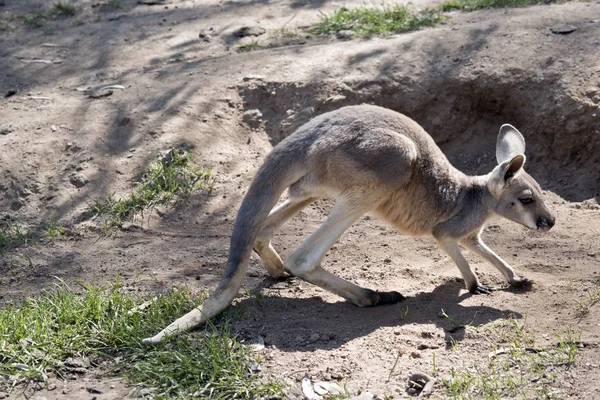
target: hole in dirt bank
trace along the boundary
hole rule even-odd
[[[265,129],[273,146],[315,116],[344,106],[365,103],[375,104],[401,112],[414,119],[429,132],[453,164],[464,172],[472,174],[486,174],[495,166],[495,143],[499,127],[504,123],[510,123],[522,131],[527,143],[527,169],[545,189],[553,191],[568,201],[600,200],[600,127],[596,122],[599,109],[593,102],[567,93],[556,76],[532,77],[518,71],[509,71],[506,76],[480,75],[471,79],[458,76],[445,76],[425,82],[406,77],[343,81],[336,80],[306,83],[294,82],[270,82],[260,79],[251,80],[239,87],[246,109],[244,120],[254,128]]]

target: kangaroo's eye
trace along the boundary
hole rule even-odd
[[[533,202],[534,201],[533,198],[529,197],[525,198],[520,198],[519,201],[523,204],[529,204]]]

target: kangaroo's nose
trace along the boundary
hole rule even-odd
[[[541,216],[543,217],[539,217],[536,224],[537,224],[538,229],[547,230],[551,229],[555,224],[555,217],[553,216]]]

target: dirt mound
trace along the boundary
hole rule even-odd
[[[597,125],[600,91],[590,89],[587,97],[574,95],[562,85],[559,75],[551,71],[532,74],[528,71],[514,69],[499,73],[481,71],[471,74],[455,74],[452,69],[437,70],[434,79],[423,80],[405,79],[400,75],[373,80],[331,80],[317,83],[275,82],[254,79],[239,88],[247,110],[258,109],[272,143],[276,144],[314,116],[343,106],[364,103],[376,104],[404,113],[419,122],[434,138],[456,166],[470,173],[485,173],[495,165],[494,144],[499,126],[504,123],[510,123],[519,128],[526,136],[528,151],[528,169],[534,173],[545,187],[572,201],[581,201],[600,195],[600,132]],[[558,175],[562,176],[558,181],[553,178]]]

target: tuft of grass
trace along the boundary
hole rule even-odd
[[[76,13],[76,7],[66,2],[60,1],[56,2],[53,7],[55,13],[61,15],[69,16],[70,17],[75,15]]]
[[[32,243],[32,236],[30,232],[26,230],[22,227],[15,223],[10,220],[3,222],[0,221],[0,255],[11,249],[22,245],[26,245]]]
[[[246,52],[254,50],[260,47],[258,40],[252,40],[251,42],[244,44],[238,45],[237,50],[239,52]]]
[[[157,157],[155,162],[148,166],[140,181],[133,192],[128,197],[121,199],[116,199],[113,194],[102,199],[97,199],[87,205],[86,217],[101,217],[104,229],[109,232],[111,228],[119,226],[128,218],[144,212],[147,208],[151,208],[158,204],[177,201],[188,196],[195,190],[203,189],[211,192],[214,186],[215,181],[210,169],[201,167],[194,163],[190,152],[179,150],[172,150],[162,157]]]
[[[58,376],[66,379],[70,373],[65,361],[69,357],[89,360],[93,365],[108,360],[112,368],[108,373],[122,376],[130,382],[149,389],[155,399],[185,399],[196,397],[212,399],[261,398],[281,394],[281,388],[275,383],[262,380],[249,370],[249,362],[255,362],[248,348],[241,345],[231,333],[228,322],[223,320],[216,326],[211,324],[198,334],[174,336],[164,344],[152,347],[142,346],[140,340],[161,329],[172,320],[198,305],[202,297],[194,300],[188,288],[175,288],[147,302],[126,292],[122,280],[118,279],[102,288],[91,284],[79,285],[80,296],[62,281],[51,290],[44,291],[37,299],[29,299],[18,305],[9,305],[0,312],[0,374],[6,376],[10,385],[34,381],[45,381],[48,372],[53,371]]]
[[[26,14],[20,15],[20,17],[24,22],[25,24],[33,26],[38,27],[42,26],[42,22],[40,22],[46,18],[43,12],[39,11],[31,11]]]
[[[289,38],[295,37],[299,34],[294,30],[289,29],[284,27],[283,27],[281,28],[277,28],[272,31],[276,34],[276,35]]]
[[[461,371],[452,367],[449,375],[442,378],[445,393],[455,399],[501,399],[509,397],[532,398],[550,398],[557,397],[551,386],[561,368],[569,368],[575,361],[579,339],[579,334],[570,329],[556,336],[556,345],[549,348],[537,347],[532,335],[525,330],[524,325],[512,316],[507,319],[496,321],[479,328],[474,328],[476,333],[481,333],[485,339],[491,352],[487,360],[474,363]]]
[[[589,312],[591,307],[599,302],[600,302],[600,279],[597,279],[593,287],[589,288],[585,293],[579,297],[579,299],[575,300],[577,312],[579,313],[579,317],[582,318],[586,316]]]
[[[42,224],[44,236],[52,239],[66,236],[68,232],[66,228],[58,222],[56,216],[53,216],[49,221]]]
[[[352,9],[343,7],[335,11],[330,15],[322,13],[320,15],[321,21],[313,25],[309,28],[309,32],[318,35],[335,33],[341,31],[352,31],[360,35],[383,34],[397,33],[419,29],[427,26],[431,26],[442,21],[446,18],[437,8],[425,8],[421,10],[417,10],[410,6],[399,4],[393,6],[383,5],[380,7],[360,7]]]

